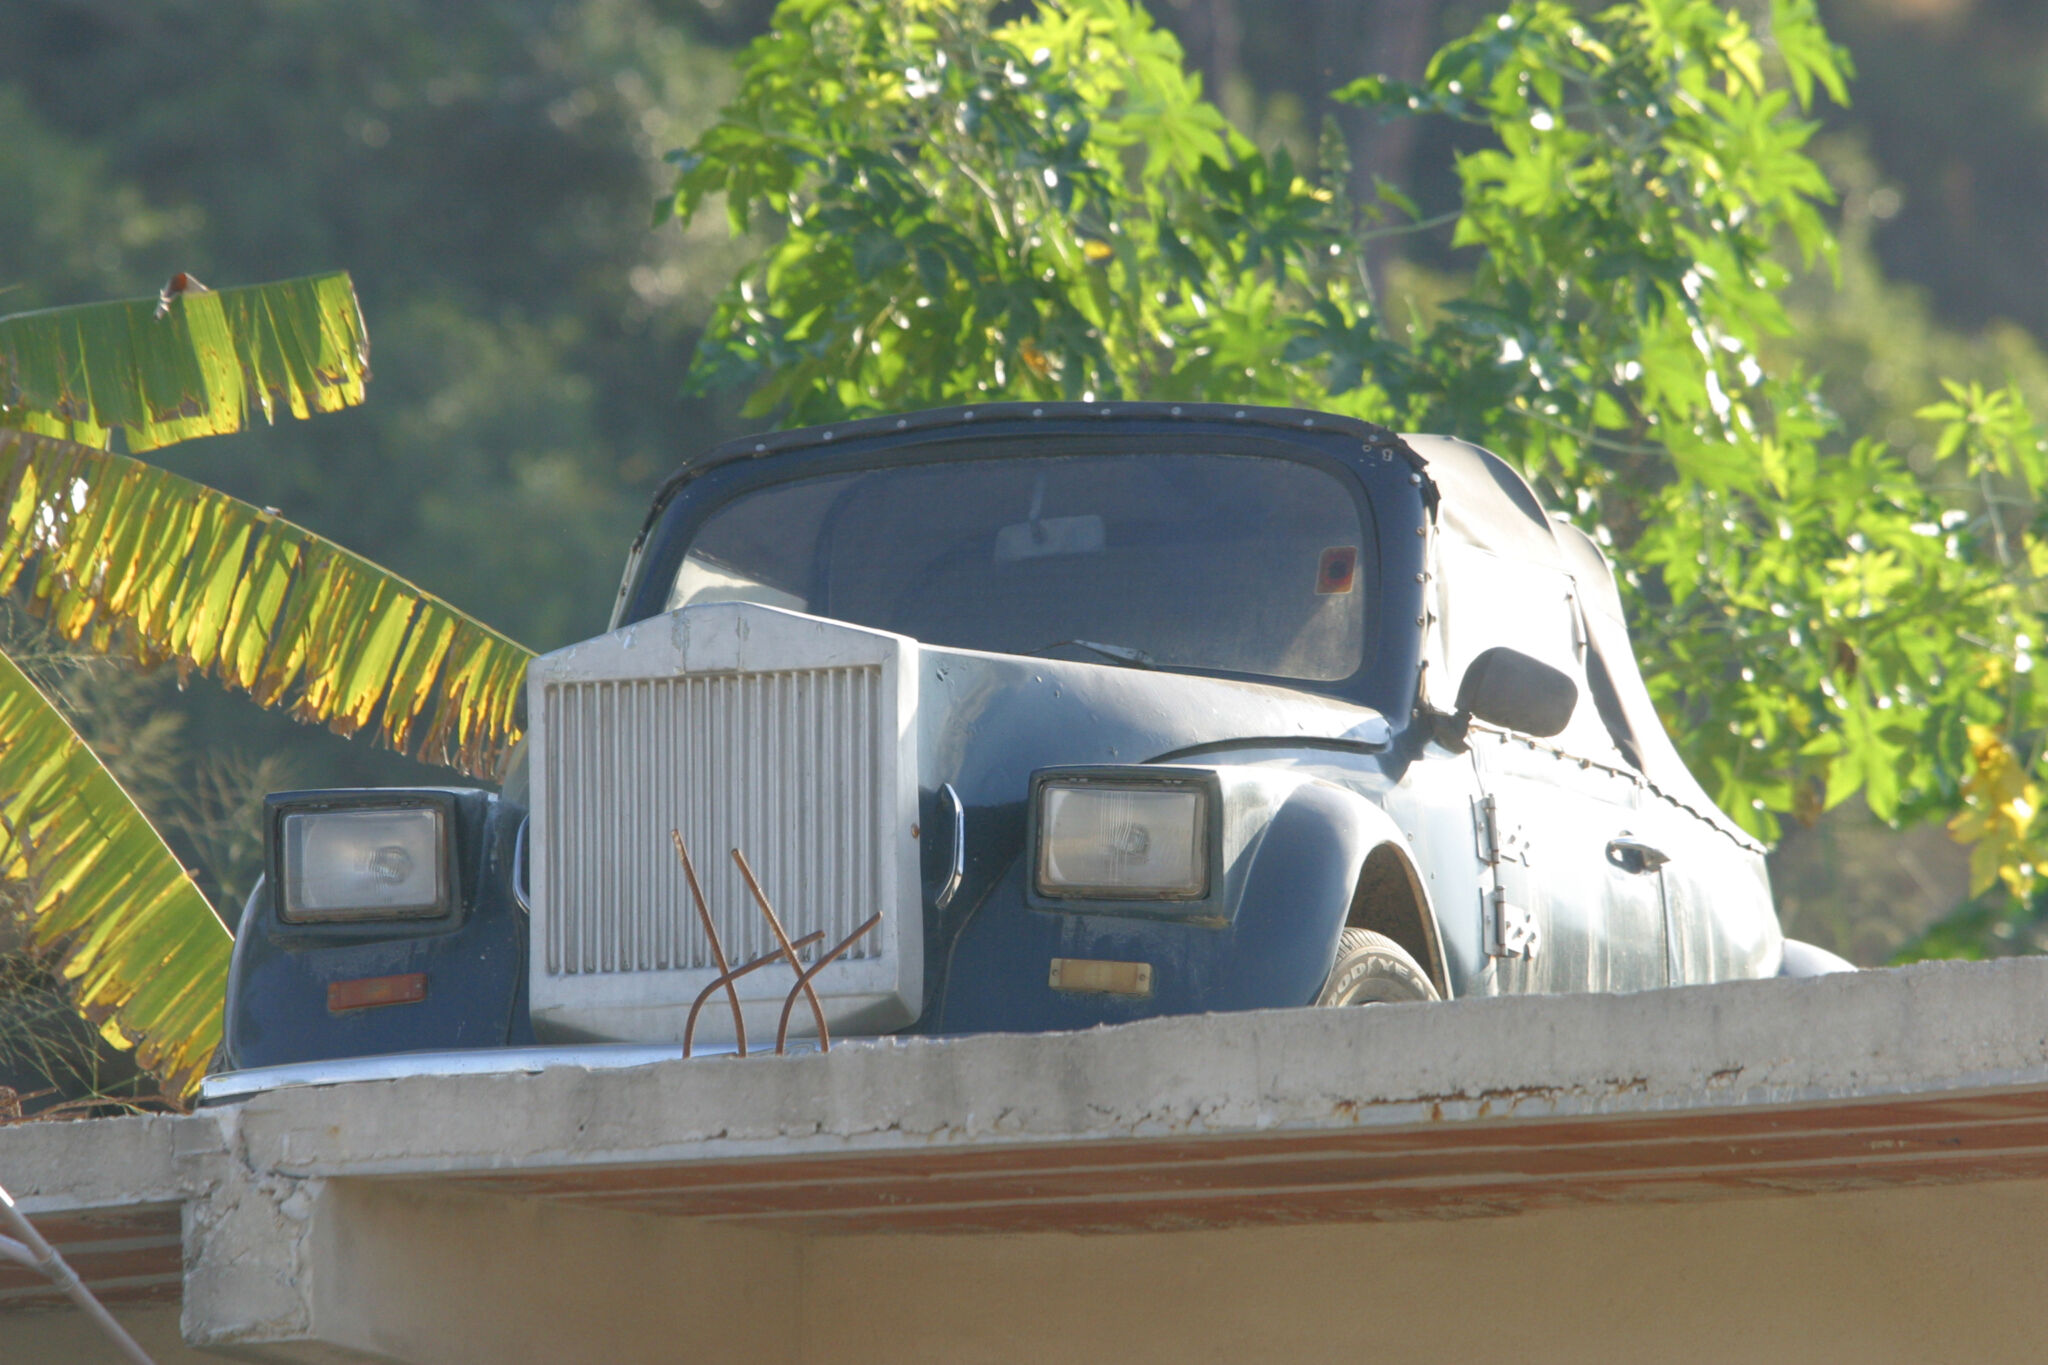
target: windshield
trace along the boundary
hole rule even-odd
[[[1363,664],[1371,555],[1356,498],[1334,475],[1302,462],[1253,455],[1149,454],[1009,458],[894,466],[795,481],[744,494],[715,511],[702,525],[673,582],[668,608],[729,600],[763,603],[896,632],[934,645],[1324,681],[1347,679]]]

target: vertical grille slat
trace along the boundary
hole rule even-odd
[[[534,833],[549,849],[539,900],[545,918],[546,970],[553,977],[711,968],[713,961],[668,832],[682,831],[729,958],[734,965],[772,950],[775,943],[728,854],[735,845],[744,851],[792,937],[822,929],[830,946],[883,904],[880,805],[888,805],[883,761],[895,736],[882,734],[881,666],[873,665],[611,681],[549,682],[541,699],[549,752],[535,755],[546,792],[544,823]],[[852,961],[872,958],[882,950],[871,936],[846,954]]]
[[[595,769],[596,755],[592,738],[597,729],[593,721],[598,705],[598,688],[583,689],[578,701],[575,746],[579,780],[572,794],[564,794],[570,802],[587,792],[597,792],[597,800],[602,800],[602,776]],[[576,947],[566,970],[586,973],[593,965],[595,919],[577,918],[571,938]],[[593,883],[599,872],[594,853],[584,835],[587,829],[603,820],[604,812],[591,811],[592,819],[577,826],[572,836],[578,853],[579,883]]]
[[[550,917],[545,926],[540,926],[546,941],[546,971],[551,975],[558,975],[563,971],[561,938],[562,922],[559,917]],[[561,738],[564,733],[564,721],[559,688],[548,688],[543,697],[543,717],[549,733]],[[559,806],[563,790],[563,763],[559,761],[547,766],[543,776],[548,785],[545,799],[550,805]],[[566,848],[557,856],[568,856]]]

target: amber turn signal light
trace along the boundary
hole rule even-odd
[[[379,1006],[412,1003],[423,1000],[426,995],[426,973],[418,972],[329,983],[327,990],[327,1006],[330,1012],[337,1013]]]

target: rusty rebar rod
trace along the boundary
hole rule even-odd
[[[822,957],[807,971],[799,971],[798,980],[786,997],[779,1024],[777,1039],[777,1054],[784,1053],[790,1016],[799,992],[811,993],[810,982],[822,969],[852,947],[855,942],[881,922],[883,913],[878,911]],[[829,1051],[829,1040],[824,1037],[821,1021],[821,1051]],[[815,936],[822,939],[822,931]]]
[[[721,982],[726,985],[735,1026],[738,1056],[747,1055],[746,1037],[742,1010],[736,989],[732,984],[734,974],[730,968],[686,846],[678,829],[672,828],[671,837],[683,868],[696,910],[707,936],[714,960],[721,974],[714,987]],[[689,1036],[698,1010],[693,1006],[686,1029],[684,1055],[689,1057]]]
[[[822,1006],[775,911],[763,892],[755,875],[742,852],[736,847],[731,850],[731,855],[799,980],[798,987],[808,999],[818,1028],[820,1051],[829,1051],[829,1031]],[[784,1039],[779,1037],[777,1050],[778,1056],[784,1052]]]
[[[683,1040],[683,1056],[688,1059],[692,1054],[694,1028],[701,1008],[717,990],[761,967],[784,960],[782,951],[778,948],[737,968],[729,970],[706,986],[693,1003],[688,1015]],[[823,940],[823,931],[815,931],[794,941],[792,946],[800,949]],[[746,1055],[742,1046],[739,1055]]]

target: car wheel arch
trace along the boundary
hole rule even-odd
[[[1313,809],[1334,851],[1341,848],[1344,861],[1341,885],[1349,890],[1343,919],[1331,928],[1328,950],[1335,955],[1343,930],[1357,928],[1385,935],[1414,957],[1444,1000],[1452,998],[1449,955],[1423,866],[1402,827],[1383,805],[1360,792],[1325,781],[1312,780],[1297,788],[1288,804]]]
[[[1453,946],[1445,942],[1425,869],[1401,823],[1374,795],[1326,775],[1251,764],[1221,764],[1214,767],[1222,782],[1226,808],[1238,813],[1242,856],[1224,853],[1240,934],[1256,926],[1261,937],[1276,929],[1296,946],[1282,947],[1279,939],[1260,943],[1265,951],[1320,953],[1314,980],[1319,990],[1349,928],[1382,934],[1411,956],[1443,999],[1451,998]],[[1240,802],[1237,792],[1258,794]]]
[[[1361,864],[1344,927],[1365,929],[1384,935],[1400,945],[1422,966],[1443,999],[1452,998],[1446,958],[1436,918],[1425,883],[1408,848],[1390,837],[1375,844]]]

